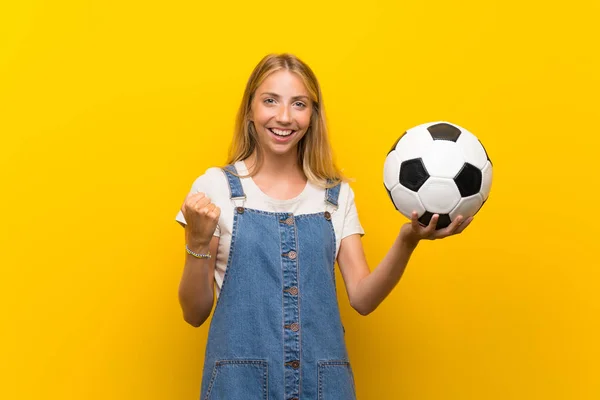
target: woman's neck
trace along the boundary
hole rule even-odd
[[[260,176],[261,178],[274,179],[298,180],[305,181],[306,178],[302,169],[298,164],[296,155],[289,154],[281,156],[276,156],[265,154],[263,158],[263,162],[255,176]],[[244,161],[250,173],[254,172],[254,169],[256,165],[256,153],[254,153]]]

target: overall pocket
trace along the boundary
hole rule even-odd
[[[263,360],[218,360],[215,364],[204,400],[225,400],[238,399],[261,400],[267,400],[267,382],[268,370],[267,361]]]
[[[318,400],[356,400],[354,377],[349,362],[340,360],[340,361],[330,360],[332,361],[322,361],[318,363]]]

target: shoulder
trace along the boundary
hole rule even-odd
[[[195,179],[192,185],[192,192],[202,192],[206,193],[210,196],[218,195],[228,190],[227,179],[223,170],[219,167],[210,167],[202,174]]]
[[[340,183],[339,203],[340,207],[353,204],[354,203],[355,195],[353,189],[348,181]]]

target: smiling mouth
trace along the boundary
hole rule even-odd
[[[282,137],[287,137],[291,135],[297,131],[294,130],[288,130],[290,129],[283,130],[275,128],[268,128],[270,132],[277,136]]]

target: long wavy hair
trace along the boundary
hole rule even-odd
[[[260,146],[254,124],[250,120],[251,106],[256,90],[268,76],[277,71],[286,70],[296,74],[302,81],[307,89],[312,102],[312,109],[310,125],[306,133],[298,144],[298,165],[302,167],[304,173],[309,181],[318,186],[326,188],[348,180],[336,165],[333,159],[333,153],[329,139],[321,90],[316,76],[308,65],[292,54],[284,53],[267,55],[258,63],[249,77],[237,115],[233,138],[229,150],[227,165],[246,159],[256,151],[256,163],[252,171],[247,176],[254,176],[263,164],[264,160],[264,153]]]

